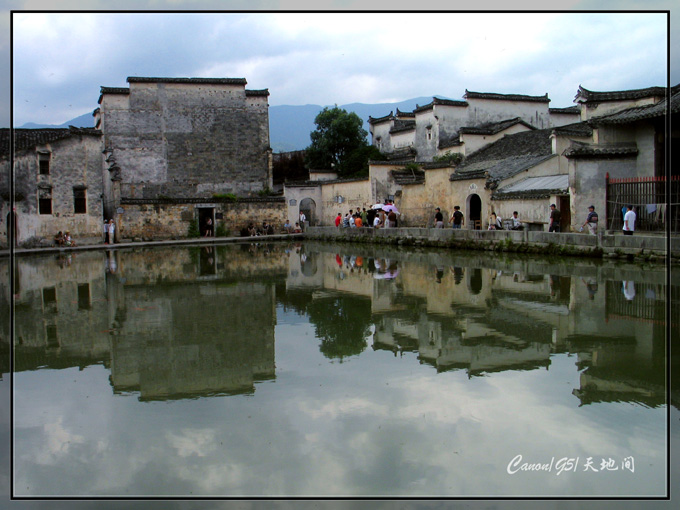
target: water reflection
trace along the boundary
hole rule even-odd
[[[110,413],[126,402],[124,416],[146,416],[138,434],[161,418],[168,431],[165,438],[184,457],[218,455],[217,439],[246,465],[252,461],[247,445],[260,438],[290,461],[291,476],[312,468],[289,460],[317,444],[324,468],[315,464],[315,482],[255,482],[256,473],[223,479],[203,491],[209,494],[428,494],[513,494],[515,489],[525,494],[606,494],[626,487],[638,494],[663,494],[663,416],[648,420],[642,412],[665,408],[666,295],[677,318],[680,284],[667,289],[664,270],[609,265],[587,260],[556,260],[472,255],[442,251],[414,251],[307,243],[83,252],[69,256],[26,257],[16,260],[14,296],[6,284],[0,291],[3,308],[14,299],[14,364],[17,375],[17,440],[22,446],[34,441],[35,427],[29,418],[42,403],[40,385],[49,380],[50,391],[58,392],[81,380],[67,369],[83,371],[82,380],[109,390],[91,396]],[[524,444],[526,433],[514,429],[540,409],[550,433],[575,444],[598,444],[597,433],[569,439],[570,428],[555,429],[587,418],[601,420],[617,439],[629,434],[627,421],[611,424],[623,415],[650,428],[640,439],[655,468],[633,485],[624,479],[603,485],[584,480],[564,486],[525,485],[498,475],[493,488],[449,480],[462,469],[458,455],[472,424],[482,422],[485,433],[475,439],[476,448],[502,452],[499,466],[518,453],[504,452],[508,444]],[[367,437],[342,440],[328,431],[337,427],[372,428],[392,430],[391,436],[376,439],[388,452],[413,442],[431,453],[417,454],[420,470],[444,470],[429,477],[399,471],[406,481],[391,480],[387,457],[372,483],[349,476],[357,458],[347,459],[342,468],[345,477],[324,492],[324,480],[333,473],[326,455],[340,443],[356,454]],[[156,408],[126,406],[165,403],[195,402],[202,409],[199,431],[177,416],[167,417]],[[191,484],[174,485],[162,477],[142,494],[187,493]],[[57,480],[43,481],[20,494],[46,494],[58,489]],[[73,480],[72,492],[119,494],[120,488],[80,486]],[[54,407],[54,420],[45,422],[45,435],[67,426],[64,417]],[[19,461],[18,480],[30,478],[37,468],[28,457]],[[478,454],[467,454],[464,465],[478,475],[486,462]],[[490,418],[506,405],[512,407],[517,425]],[[76,392],[63,405],[72,408],[93,406]],[[249,421],[256,409],[237,399],[246,397],[257,403],[259,424]],[[3,349],[8,350],[9,324],[5,321],[0,329]],[[449,453],[429,450],[431,440],[449,444]],[[603,403],[627,405],[603,418]],[[630,442],[621,438],[610,447],[621,452]],[[432,438],[424,432],[424,417],[432,421]],[[508,435],[503,446],[489,435]],[[257,437],[243,436],[252,428]],[[343,373],[323,368],[342,367]],[[209,455],[208,442],[216,449]]]

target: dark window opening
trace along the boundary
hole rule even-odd
[[[40,198],[39,201],[39,214],[52,214],[52,199],[50,198]]]
[[[79,284],[77,289],[78,291],[78,310],[88,310],[91,308],[90,291],[90,286],[88,282],[84,284]]]
[[[43,300],[43,304],[45,311],[56,311],[57,306],[56,287],[50,287],[48,288],[43,288],[42,293]]]
[[[74,214],[85,214],[87,211],[86,194],[86,190],[82,189],[74,189]]]
[[[49,175],[50,171],[50,154],[39,154],[39,173],[42,175]]]
[[[57,332],[57,325],[46,325],[46,340],[47,348],[59,348],[59,342]]]

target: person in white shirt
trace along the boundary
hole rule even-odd
[[[115,223],[113,219],[112,218],[109,222],[108,226],[109,240],[109,244],[115,244]]]
[[[624,217],[623,232],[624,235],[633,235],[635,228],[636,215],[631,204],[627,206],[627,211]]]

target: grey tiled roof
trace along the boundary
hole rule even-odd
[[[630,157],[637,156],[638,150],[636,143],[602,144],[586,144],[573,141],[572,145],[563,153],[566,157],[572,159],[576,158],[599,159]]]
[[[504,120],[498,122],[485,124],[478,126],[465,126],[460,128],[459,133],[464,134],[470,134],[491,135],[496,134],[515,125],[520,124],[532,129],[537,129],[517,116],[516,118]]]
[[[415,120],[395,120],[394,126],[390,129],[390,133],[395,133],[413,130],[416,128],[416,124]]]
[[[552,153],[551,128],[541,130],[534,130],[508,135],[468,155],[464,161],[450,179],[455,180],[477,177],[482,173],[487,177],[487,186],[493,189],[500,181],[515,175],[542,162],[558,156]]]
[[[464,97],[466,99],[488,99],[512,101],[529,102],[543,102],[550,103],[547,92],[544,96],[534,96],[515,94],[486,93],[469,91],[466,89]]]
[[[415,117],[415,113],[413,112],[403,112],[397,108],[396,112],[396,116],[399,117]]]
[[[463,172],[457,172],[451,175],[449,179],[450,181],[467,180],[483,178],[487,177],[487,173],[485,169],[478,170]]]
[[[655,97],[664,97],[666,94],[666,87],[650,87],[641,89],[637,89],[618,91],[599,92],[588,90],[580,85],[574,100],[575,101],[582,100],[579,102],[596,103],[611,101],[631,100]]]
[[[461,146],[462,144],[459,138],[457,133],[452,136],[452,137],[444,139],[439,140],[438,148],[443,149],[451,147]]]
[[[580,114],[580,108],[577,106],[569,106],[571,107],[557,108],[549,108],[549,112],[551,113],[560,114]]]
[[[103,94],[122,94],[126,95],[130,93],[129,88],[125,87],[107,87],[101,86],[100,89],[100,93]]]
[[[392,111],[387,115],[380,117],[376,118],[369,116],[368,121],[369,124],[375,124],[393,120],[393,113]]]
[[[665,116],[667,112],[667,102],[665,98],[656,104],[629,108],[612,114],[600,117],[595,117],[588,121],[593,126],[617,124],[626,124],[648,119],[656,118]],[[680,90],[672,95],[669,109],[671,114],[677,114],[680,110]]]
[[[242,85],[248,84],[245,78],[183,78],[161,77],[127,77],[127,83],[183,83],[206,84],[219,84]]]
[[[414,170],[405,169],[401,170],[393,170],[390,172],[396,184],[416,184],[423,183],[425,179],[425,174],[423,170]]]
[[[368,160],[369,165],[373,164],[374,165],[405,165],[414,162],[414,158],[408,158],[404,159],[384,160]]]
[[[101,136],[102,132],[94,128],[77,128],[72,126],[68,128],[21,129],[14,129],[14,148],[15,152],[31,149],[39,145],[43,145],[74,136],[86,135],[87,136]],[[0,131],[0,156],[3,157],[9,156],[10,150],[10,128],[2,128]]]
[[[359,177],[357,178],[334,179],[332,180],[310,180],[289,182],[285,182],[285,187],[317,187],[322,185],[349,182],[356,182],[369,180],[369,177]]]
[[[566,136],[591,137],[593,133],[593,129],[588,122],[580,122],[572,124],[566,125],[553,128],[554,132],[561,135]]]
[[[493,193],[491,198],[495,200],[520,199],[534,199],[547,198],[553,195],[559,195],[568,193],[569,183],[569,176],[566,174],[558,175],[538,177],[530,177],[517,182],[498,190]]]
[[[260,89],[258,90],[245,90],[245,94],[247,97],[260,96],[269,96],[270,94],[268,90],[269,89]]]
[[[433,97],[433,101],[425,105],[416,107],[413,112],[414,113],[425,111],[434,107],[434,105],[441,105],[461,107],[467,107],[468,105],[467,101],[454,100],[442,99]]]

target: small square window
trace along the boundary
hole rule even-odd
[[[74,214],[84,214],[87,212],[86,191],[85,189],[74,189]]]

